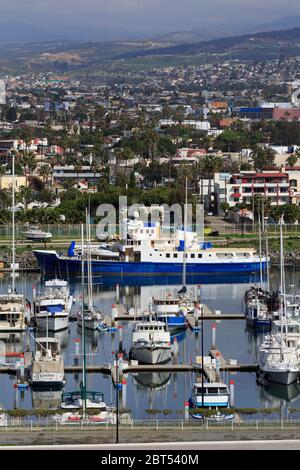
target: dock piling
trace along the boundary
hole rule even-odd
[[[234,380],[230,380],[230,406],[233,407],[234,405],[234,394],[235,384]]]
[[[212,342],[211,349],[215,350],[216,348],[216,324],[214,323],[211,328],[212,328]]]

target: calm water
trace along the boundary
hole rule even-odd
[[[183,411],[184,402],[190,397],[191,388],[195,378],[193,373],[180,373],[176,374],[155,373],[147,374],[128,375],[126,390],[122,398],[124,407],[131,410],[135,419],[154,417],[148,413],[148,409],[157,410],[155,417],[163,417],[163,410],[172,410],[168,417],[179,417]],[[300,389],[294,385],[284,388],[274,385],[264,388],[256,384],[255,374],[245,373],[232,374],[226,373],[222,378],[228,383],[232,378],[235,382],[235,406],[260,408],[279,407],[285,416],[289,407],[300,409]],[[225,357],[235,359],[242,363],[256,363],[259,346],[263,339],[263,335],[255,335],[246,329],[243,319],[217,322],[217,345]],[[0,403],[5,409],[22,408],[46,408],[56,406],[60,403],[61,392],[47,392],[17,391],[13,388],[14,376],[0,375]],[[220,310],[224,313],[243,313],[243,297],[250,284],[244,283],[203,284],[199,287],[202,300],[212,309]],[[87,335],[88,364],[110,363],[113,359],[112,353],[118,348],[118,333],[90,332]],[[121,286],[121,300],[128,308],[133,307],[146,308],[149,302],[149,298],[154,295],[165,295],[171,292],[175,292],[182,286],[178,285],[163,286],[155,285],[139,286]],[[188,330],[178,337],[179,347],[179,362],[194,362],[197,355],[201,355],[201,335]],[[56,334],[60,341],[66,364],[73,365],[75,350],[75,338],[81,338],[76,323],[71,323],[68,331]],[[106,403],[114,403],[115,395],[110,378],[99,374],[88,374],[88,390],[103,391]],[[110,313],[112,304],[115,300],[115,289],[103,283],[94,287],[94,303],[106,313]],[[17,292],[25,292],[28,298],[32,300],[32,287],[35,285],[39,291],[41,280],[39,275],[27,275],[17,280]],[[25,339],[19,336],[14,338],[0,337],[11,351],[22,351]],[[79,390],[81,376],[67,373],[65,391]],[[132,333],[132,323],[124,323],[123,336],[123,344],[126,350],[130,349]],[[211,344],[211,321],[206,321],[204,333],[204,350],[206,355]],[[299,286],[300,271],[289,271],[287,275],[287,283]],[[72,288],[76,300],[73,309],[78,308],[80,300],[80,284],[73,283]],[[279,272],[274,268],[271,274],[271,286],[276,289],[279,284]],[[5,292],[10,281],[9,277],[3,277],[0,281],[0,291]],[[196,293],[198,287],[190,284],[189,289]],[[31,348],[34,349],[34,341],[31,339]]]

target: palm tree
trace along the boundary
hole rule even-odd
[[[79,174],[82,169],[82,164],[79,160],[74,166],[75,171],[77,175],[77,192],[79,189]]]
[[[97,162],[93,161],[92,160],[91,168],[90,166],[92,173],[93,171],[94,177],[94,192],[97,192],[96,183],[96,173],[99,173],[101,171],[101,167]]]
[[[0,191],[2,188],[2,177],[6,174],[6,170],[4,166],[0,166]]]
[[[46,183],[47,186],[48,184],[48,179],[50,171],[50,170],[49,166],[44,164],[40,168],[39,173],[42,178],[44,183]]]

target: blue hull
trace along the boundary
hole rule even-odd
[[[106,261],[92,260],[92,272],[94,276],[113,276],[117,277],[144,276],[173,276],[182,277],[182,263],[163,263]],[[246,263],[188,263],[186,267],[188,276],[208,275],[221,275],[225,274],[248,275],[260,272],[260,262]],[[33,251],[43,272],[47,275],[54,275],[58,277],[70,277],[74,276],[80,278],[81,274],[81,260],[77,258],[61,258],[54,253],[46,253]],[[263,269],[266,269],[266,263],[263,263]],[[85,262],[85,272],[87,272],[87,267]]]
[[[185,317],[163,316],[159,316],[158,319],[160,321],[165,322],[168,326],[169,329],[174,329],[172,330],[179,329],[185,329],[186,327],[186,321]]]
[[[272,327],[272,320],[261,320],[257,318],[250,318],[246,316],[246,322],[248,326],[256,330],[263,331],[270,331]]]

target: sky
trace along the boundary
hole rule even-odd
[[[135,34],[152,34],[226,24],[257,24],[266,23],[281,17],[290,16],[300,13],[299,0],[191,0],[0,0],[0,25],[5,23],[7,28],[16,28],[16,35],[20,33],[20,28],[29,28],[25,33],[29,36],[35,32],[56,33],[61,30],[61,35],[69,34],[80,37],[84,34],[93,36],[97,31],[100,36],[110,31],[115,35],[126,33]]]

